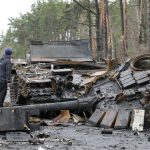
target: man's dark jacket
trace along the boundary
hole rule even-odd
[[[10,81],[11,69],[11,63],[10,56],[8,55],[4,55],[0,60],[0,82],[9,82]]]
[[[4,102],[7,91],[7,83],[10,82],[11,68],[11,63],[10,56],[8,55],[4,55],[0,60],[0,107],[4,106],[3,105],[3,101]]]

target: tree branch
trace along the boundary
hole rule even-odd
[[[97,14],[93,11],[87,8],[80,3],[76,0],[72,0],[80,6],[80,7],[93,14],[95,15]]]
[[[81,24],[82,25],[90,27],[88,26],[92,27],[95,27],[95,24],[90,24],[92,25],[88,24],[82,22],[78,22],[77,24]],[[62,25],[66,22],[70,21],[75,23],[75,21],[71,19],[68,19],[64,20],[62,24],[60,25]]]

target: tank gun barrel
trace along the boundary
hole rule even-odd
[[[37,110],[42,111],[44,110],[45,112],[45,110],[53,112],[51,111],[67,110],[65,109],[72,110],[86,110],[91,109],[93,105],[96,101],[95,97],[84,97],[86,98],[81,98],[77,100],[65,102],[48,103],[42,104],[27,105],[19,106],[13,106],[14,109],[20,109],[18,108],[22,109],[27,110],[29,111],[34,109]]]

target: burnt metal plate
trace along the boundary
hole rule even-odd
[[[22,130],[28,130],[28,121],[27,116],[25,110],[18,108],[14,108],[16,109],[7,107],[5,108],[1,108],[0,111],[0,132],[3,131],[14,131],[19,130],[17,131]]]
[[[132,113],[128,110],[119,110],[117,118],[115,124],[114,128],[117,129],[124,129],[128,128],[130,119],[130,114]]]
[[[117,117],[117,113],[119,113],[115,110],[108,110],[105,115],[101,123],[100,122],[100,127],[105,128],[113,128],[114,125]]]
[[[99,109],[96,109],[95,111],[91,116],[88,121],[89,124],[93,126],[97,126],[102,120],[105,114],[105,112]]]
[[[90,50],[89,41],[87,40],[78,40],[74,41],[68,41],[50,42],[43,42],[39,44],[35,44],[31,43],[30,47],[31,53],[31,61],[45,61],[45,62],[49,61],[66,60],[84,61],[92,61],[91,48]]]

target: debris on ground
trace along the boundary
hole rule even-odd
[[[84,118],[79,116],[80,115],[74,114],[72,112],[71,116],[72,115],[73,122],[77,124],[80,123],[84,123],[85,121],[85,119]]]
[[[55,118],[53,119],[53,123],[56,123],[54,124],[59,123],[68,123],[71,117],[69,110],[61,110],[60,114]]]
[[[111,129],[103,129],[101,132],[101,134],[112,134],[113,132],[113,130]]]
[[[135,109],[133,109],[133,114],[131,120],[131,124],[132,130],[139,131],[143,131],[144,126],[144,122],[145,110]]]

